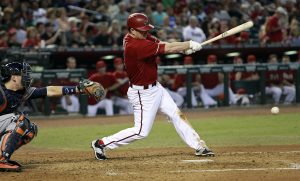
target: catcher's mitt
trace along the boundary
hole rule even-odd
[[[92,97],[98,102],[105,98],[106,93],[105,90],[102,85],[96,82],[91,81],[87,79],[84,79],[79,82],[78,89],[81,92],[79,93],[84,93]]]

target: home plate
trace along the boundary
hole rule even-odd
[[[213,160],[209,159],[200,159],[202,160],[196,159],[198,160],[182,160],[182,162],[187,163],[204,163],[215,162]]]

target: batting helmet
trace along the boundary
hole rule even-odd
[[[140,31],[148,31],[154,28],[154,26],[150,24],[149,25],[149,20],[147,16],[145,14],[141,13],[134,13],[130,15],[127,20],[127,24],[128,28],[132,28]]]
[[[25,62],[21,63],[17,62],[13,62],[1,66],[1,78],[2,82],[6,82],[9,81],[12,75],[18,75],[22,76],[22,84],[25,89],[28,89],[31,85],[32,81],[31,74],[32,71],[30,66],[29,64]]]

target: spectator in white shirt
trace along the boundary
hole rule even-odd
[[[184,41],[192,40],[200,43],[206,40],[206,36],[201,28],[198,27],[199,23],[196,17],[195,16],[191,16],[189,20],[189,25],[183,29],[183,35]]]

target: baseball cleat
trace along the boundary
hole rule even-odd
[[[94,151],[95,155],[95,158],[98,160],[106,160],[107,158],[105,155],[105,151],[103,146],[98,143],[98,140],[95,140],[91,142],[91,147]]]
[[[201,148],[203,149],[196,150],[195,153],[196,156],[209,157],[209,156],[214,157],[215,155],[212,150],[210,150],[207,148]]]
[[[21,170],[21,165],[18,163],[14,161],[10,160],[0,160],[0,172],[20,172]]]

